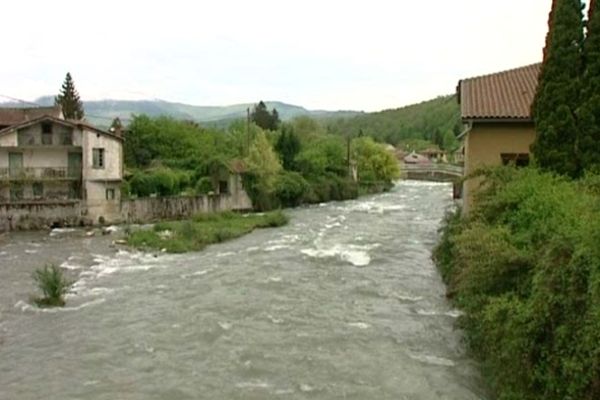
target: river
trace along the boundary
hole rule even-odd
[[[147,254],[110,246],[116,235],[86,238],[81,230],[13,234],[0,240],[0,399],[365,399],[466,400],[487,398],[476,363],[466,355],[461,332],[454,327],[458,313],[446,300],[444,286],[430,258],[444,211],[452,205],[450,185],[404,181],[388,193],[349,201],[289,210],[291,221],[287,227],[258,231],[233,241],[209,247],[204,252],[181,255]],[[52,262],[64,267],[76,282],[64,309],[39,310],[29,305],[29,296],[35,292],[31,274],[36,267]]]

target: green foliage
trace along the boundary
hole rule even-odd
[[[585,169],[596,168],[600,167],[600,14],[598,6],[599,2],[593,1],[590,5],[587,35],[585,39],[583,50],[583,54],[584,70],[581,78],[582,82],[581,87],[581,103],[577,113],[579,120],[580,131],[579,148],[582,164]]]
[[[62,270],[55,265],[47,265],[43,268],[39,268],[34,272],[33,277],[37,286],[42,293],[43,297],[34,299],[35,303],[40,307],[61,307],[65,305],[64,296],[72,285],[73,283],[64,276]]]
[[[197,182],[195,188],[196,193],[199,194],[207,194],[210,192],[214,191],[214,189],[212,181],[209,177],[201,177]]]
[[[163,117],[151,118],[145,115],[135,116],[128,127],[127,138],[124,144],[125,163],[128,167],[137,168],[148,168],[154,160],[159,160],[165,166],[176,169],[193,170],[200,160],[210,159],[216,154],[229,158],[236,155],[235,149],[228,145],[228,137],[220,132],[204,129],[195,124],[188,121],[179,121],[169,117]]]
[[[332,201],[339,201],[357,198],[359,194],[359,189],[357,184],[348,178],[331,173],[329,173],[323,176],[314,176],[309,179],[309,190],[305,193],[304,202],[309,203],[320,203]]]
[[[164,167],[156,167],[143,171],[139,170],[135,171],[129,181],[130,191],[133,196],[146,197],[153,195],[164,196],[173,196],[179,194],[191,185],[191,180],[190,173],[183,171],[179,171]]]
[[[342,176],[348,175],[347,149],[344,140],[338,136],[328,135],[314,139],[306,144],[296,158],[296,165],[298,170],[306,177],[325,176],[331,173]]]
[[[461,320],[472,349],[481,357],[487,374],[500,399],[542,399],[546,400],[571,399],[590,400],[600,398],[600,268],[600,198],[594,189],[600,180],[597,176],[588,175],[582,183],[532,169],[516,169],[505,167],[483,171],[484,185],[467,220],[454,216],[448,218],[442,231],[442,237],[434,253],[434,257],[449,288],[449,294],[466,313]]]
[[[579,152],[580,127],[577,121],[576,111],[579,106],[581,85],[582,59],[582,50],[584,38],[583,25],[582,4],[580,0],[555,0],[550,17],[550,28],[547,39],[544,61],[532,110],[537,132],[536,140],[532,147],[537,164],[545,170],[576,177],[582,173],[581,156]]]
[[[275,107],[270,113],[267,108],[267,107],[263,101],[261,101],[256,105],[255,105],[251,114],[251,120],[258,126],[263,129],[268,130],[275,131],[278,127],[280,123],[279,115]]]
[[[281,226],[287,224],[288,220],[287,216],[280,211],[261,214],[252,214],[244,215],[228,212],[217,214],[199,214],[191,220],[163,222],[156,225],[153,230],[139,230],[130,234],[127,239],[128,244],[136,248],[145,249],[164,250],[170,253],[181,253],[201,250],[208,245],[234,239],[259,228],[269,228]]]
[[[435,141],[436,137],[445,150],[452,150],[459,145],[455,138],[462,130],[458,103],[455,96],[443,96],[426,102],[397,109],[365,114],[349,118],[330,120],[326,121],[329,132],[341,135],[358,135],[360,131],[365,136],[369,136],[381,142],[386,142],[395,146],[404,141],[411,139],[420,139],[431,143]]]
[[[274,194],[276,179],[282,168],[281,164],[274,150],[265,133],[261,130],[257,135],[250,148],[249,154],[246,160],[248,171],[244,176],[243,183],[246,190],[252,201],[253,205],[256,210],[269,210],[276,207]]]
[[[61,106],[63,114],[66,119],[74,119],[78,120],[83,119],[84,113],[83,104],[75,87],[71,74],[67,72],[64,83],[63,83],[59,94],[55,98],[55,105]]]
[[[359,178],[359,183],[366,184],[380,183],[391,186],[392,182],[400,177],[399,164],[394,155],[386,149],[383,145],[376,143],[370,137],[362,137],[352,141],[353,158],[357,163]]]
[[[275,184],[275,195],[279,202],[279,204],[285,207],[294,207],[300,205],[303,199],[305,194],[308,190],[309,186],[305,179],[298,173],[294,172],[284,171],[278,175]]]
[[[299,137],[294,132],[293,128],[283,124],[281,133],[275,146],[275,150],[277,151],[281,159],[282,165],[285,170],[293,170],[295,165],[295,159],[301,148],[301,143]]]

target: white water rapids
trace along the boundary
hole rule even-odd
[[[372,399],[459,400],[484,399],[486,395],[475,363],[467,355],[455,322],[459,314],[446,300],[444,286],[430,258],[444,211],[451,206],[451,189],[448,185],[405,181],[397,185],[392,192],[356,200],[290,210],[291,223],[286,227],[257,231],[245,237],[185,255],[156,255],[109,247],[110,242],[119,236],[86,238],[83,231],[13,234],[0,240],[0,399]],[[35,268],[51,262],[61,266],[77,281],[64,309],[39,310],[29,305],[29,296],[35,292],[31,274]]]

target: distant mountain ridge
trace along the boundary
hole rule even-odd
[[[234,120],[246,118],[246,110],[254,107],[255,103],[247,103],[224,106],[198,106],[161,100],[108,100],[84,101],[84,108],[87,120],[96,125],[107,127],[115,117],[119,117],[126,124],[131,118],[132,114],[145,114],[151,116],[159,116],[164,115],[179,119],[190,120],[222,126]],[[281,119],[285,121],[300,116],[309,116],[317,118],[348,117],[359,115],[364,113],[355,111],[337,111],[309,110],[303,107],[289,104],[278,101],[265,101],[269,110],[276,108]],[[52,105],[54,101],[53,96],[45,96],[34,100],[37,105]],[[4,103],[5,106],[19,106],[19,103]]]

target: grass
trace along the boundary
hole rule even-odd
[[[40,307],[61,307],[65,305],[64,296],[72,285],[72,282],[67,279],[60,268],[55,265],[48,265],[43,268],[39,268],[33,273],[33,277],[38,287],[43,294],[43,297],[37,297],[32,300]]]
[[[153,230],[137,231],[130,234],[126,239],[129,245],[139,249],[148,250],[164,250],[169,253],[182,253],[202,250],[209,244],[219,243],[239,237],[249,233],[256,229],[278,227],[287,224],[289,218],[281,211],[275,211],[261,214],[250,214],[244,215],[231,212],[212,214],[199,214],[189,220],[162,222],[155,225]]]

